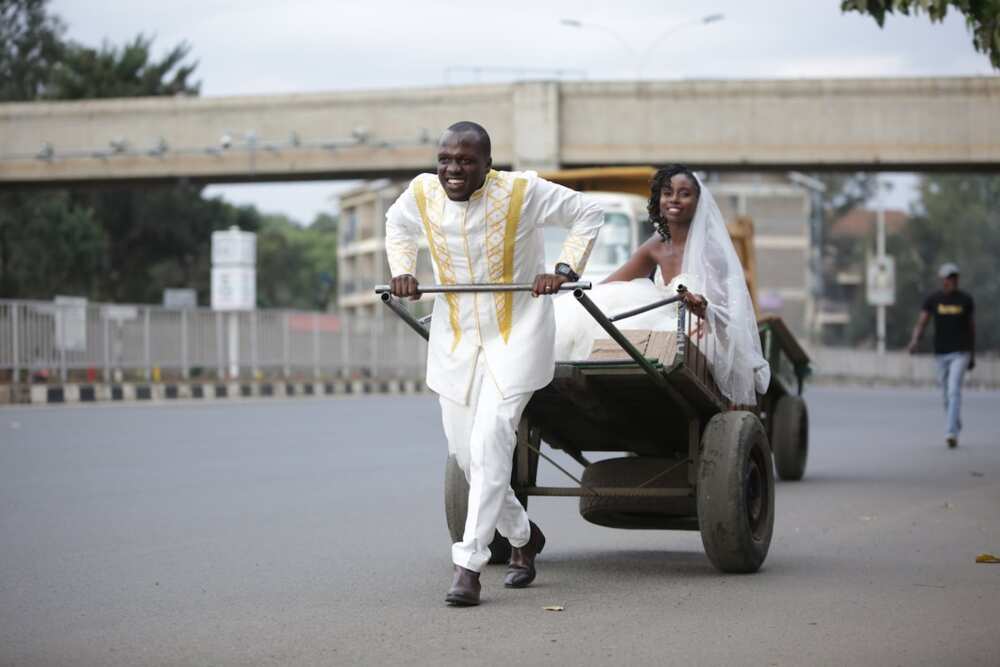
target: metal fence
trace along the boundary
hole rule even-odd
[[[341,314],[282,310],[263,310],[235,313],[216,312],[209,309],[173,309],[156,306],[112,304],[64,304],[52,302],[0,300],[0,382],[88,382],[262,379],[311,380],[365,378],[420,380],[425,375],[426,343],[386,308],[371,317],[349,317]],[[816,381],[919,385],[934,385],[937,370],[932,356],[893,352],[881,355],[871,351],[837,348],[809,347]],[[971,387],[1000,388],[1000,358],[982,356],[966,381]]]
[[[423,378],[427,344],[390,313],[363,318],[327,313],[280,310],[263,310],[234,313],[215,312],[209,309],[175,309],[144,305],[100,304],[77,305],[49,302],[0,300],[0,381],[98,381],[190,379],[313,379],[373,377],[415,379]]]
[[[937,383],[937,366],[933,355],[925,354],[911,355],[905,352],[888,352],[880,355],[876,351],[839,348],[810,347],[809,351],[816,380],[827,382],[847,382],[888,385],[929,386]],[[965,374],[965,385],[975,388],[994,389],[1000,388],[1000,360],[994,355],[977,355],[975,370]]]

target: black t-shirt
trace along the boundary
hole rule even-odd
[[[955,290],[949,294],[939,291],[929,296],[924,302],[923,309],[934,318],[934,354],[945,354],[953,352],[972,350],[972,335],[971,320],[974,309],[973,298],[961,290]]]

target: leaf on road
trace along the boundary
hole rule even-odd
[[[548,611],[564,611],[564,606],[560,605],[549,605],[544,607],[543,606],[543,610]]]
[[[989,553],[984,553],[976,556],[976,563],[995,564],[1000,564],[1000,557]]]

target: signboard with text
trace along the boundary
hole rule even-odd
[[[256,234],[249,232],[244,232],[233,226],[229,230],[213,232],[212,237],[211,306],[213,310],[231,311],[250,310],[256,308]]]
[[[882,255],[884,256],[872,256],[868,259],[866,284],[867,300],[870,306],[892,306],[895,302],[895,267],[894,256]]]

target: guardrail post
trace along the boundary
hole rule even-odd
[[[370,351],[370,357],[369,364],[370,374],[373,379],[379,377],[379,356],[378,351],[379,343],[374,339],[369,339]],[[377,332],[377,339],[380,340],[384,337],[384,319],[380,310],[376,313],[375,328]]]
[[[228,311],[228,342],[229,378],[235,380],[239,379],[241,370],[239,356],[240,344],[239,340],[240,334],[240,323],[239,321],[240,313],[236,311]]]
[[[249,314],[250,339],[251,353],[252,376],[255,381],[259,378],[260,371],[259,367],[258,332],[259,323],[258,312],[255,308]]]
[[[56,305],[58,317],[57,320],[58,326],[57,335],[57,339],[59,350],[60,376],[62,382],[66,383],[68,379],[68,375],[66,357],[66,319],[68,307],[59,305]]]
[[[397,377],[403,380],[408,373],[408,368],[404,369],[403,366],[404,359],[408,362],[413,361],[405,356],[405,349],[404,328],[401,322],[395,322],[397,358],[396,356]]]
[[[289,315],[288,311],[282,311],[282,341],[283,353],[283,374],[285,379],[288,380],[291,374],[290,369],[290,346]]]
[[[225,380],[224,361],[225,356],[224,343],[225,339],[224,337],[221,311],[215,311],[216,335],[216,354],[217,376],[218,381],[221,382]]]
[[[320,369],[320,335],[319,314],[314,311],[313,316],[313,377],[318,380],[321,376]]]
[[[188,338],[187,310],[182,307],[180,311],[181,323],[181,361],[182,365],[181,372],[183,380],[188,380],[190,373]]]
[[[19,309],[20,305],[16,303],[11,303],[11,321],[12,333],[11,337],[12,345],[13,381],[16,385],[20,379],[19,331]]]
[[[350,339],[350,319],[345,311],[341,311],[340,317],[340,321],[341,338],[340,342],[341,352],[341,364],[340,373],[341,377],[349,377]]]
[[[107,311],[102,307],[100,311],[101,316],[103,343],[103,380],[106,384],[111,382],[110,363],[111,348],[110,335],[110,318],[107,317]]]
[[[145,376],[147,381],[151,380],[152,376],[152,371],[150,329],[150,306],[143,307],[144,315],[144,327],[143,331],[144,351]]]

